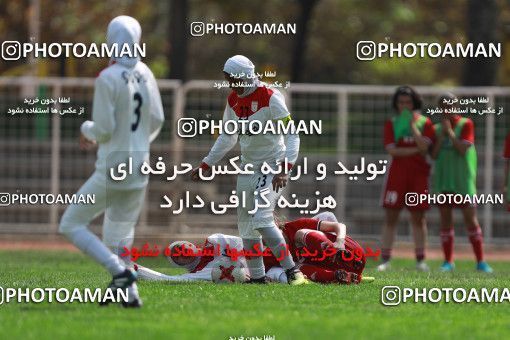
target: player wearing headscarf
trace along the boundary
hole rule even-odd
[[[428,202],[417,203],[413,202],[407,202],[408,195],[413,198],[419,195],[428,193],[428,183],[431,167],[426,157],[435,139],[434,128],[430,119],[419,113],[422,103],[421,98],[415,90],[408,86],[402,86],[396,89],[392,102],[396,115],[385,122],[384,129],[384,147],[391,157],[391,163],[385,179],[382,198],[382,205],[385,210],[385,221],[382,234],[382,262],[378,267],[378,271],[384,271],[390,268],[390,262],[396,228],[400,212],[405,206],[410,212],[415,244],[416,268],[420,271],[428,271],[429,267],[425,262],[425,254],[427,231],[425,212],[429,207]]]
[[[288,180],[288,171],[297,160],[300,141],[298,135],[293,133],[283,134],[232,135],[221,133],[209,153],[203,160],[199,168],[194,169],[191,176],[195,180],[199,180],[199,170],[208,171],[210,167],[220,161],[231,148],[239,141],[241,148],[241,160],[243,164],[253,164],[254,175],[239,175],[237,179],[237,195],[245,193],[247,198],[246,207],[238,207],[238,227],[245,249],[251,250],[257,246],[262,247],[261,239],[275,253],[279,253],[285,242],[273,220],[273,212],[277,201]],[[258,121],[264,126],[269,122],[276,122],[281,121],[285,124],[291,124],[291,116],[286,105],[282,94],[276,89],[270,89],[256,78],[254,64],[247,58],[241,55],[237,55],[228,59],[223,67],[224,76],[229,82],[232,89],[224,113],[223,122],[234,121],[237,125],[241,120]],[[294,285],[304,284],[307,282],[289,254],[280,261],[281,266],[286,270],[289,284]],[[255,257],[248,260],[248,265],[252,283],[265,283],[265,271],[262,257]],[[272,166],[281,163],[285,164],[286,158],[289,169],[284,169],[285,165],[281,165],[282,171],[276,174],[262,174],[260,167],[264,162]],[[248,213],[254,206],[257,191],[266,193],[265,197],[270,204],[266,207],[261,207],[252,215]]]
[[[143,202],[148,181],[147,175],[134,174],[123,181],[114,181],[110,176],[108,169],[130,159],[134,167],[138,167],[149,158],[150,143],[157,137],[164,121],[164,115],[158,86],[151,70],[141,61],[135,52],[135,44],[139,43],[142,29],[136,19],[126,16],[120,16],[113,19],[108,26],[107,42],[110,47],[117,43],[118,51],[125,51],[125,47],[129,48],[130,53],[120,53],[112,58],[109,67],[102,71],[96,79],[91,120],[86,121],[81,125],[80,147],[87,150],[98,143],[97,159],[94,173],[79,190],[77,195],[95,194],[95,204],[89,205],[71,204],[66,210],[61,218],[59,230],[81,250],[103,266],[112,274],[113,278],[109,287],[113,289],[128,289],[129,302],[122,304],[127,307],[140,307],[141,303],[136,284],[136,273],[128,269],[126,265],[118,256],[118,250],[124,246],[130,247],[134,236],[134,230]],[[103,242],[87,228],[90,222],[104,212],[103,233]]]

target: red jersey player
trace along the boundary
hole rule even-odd
[[[385,123],[384,130],[384,145],[386,150],[392,158],[390,167],[386,177],[382,200],[382,204],[385,209],[385,222],[382,235],[382,263],[376,268],[380,271],[386,271],[390,266],[391,252],[393,245],[395,230],[400,212],[405,206],[410,211],[415,243],[415,251],[417,263],[416,268],[421,271],[430,270],[425,262],[426,230],[425,212],[429,207],[428,203],[415,201],[420,194],[428,193],[428,180],[430,172],[430,166],[427,161],[426,156],[435,139],[434,127],[430,119],[422,115],[417,110],[421,109],[422,102],[418,93],[412,88],[408,86],[400,86],[395,92],[392,103],[397,114]]]
[[[333,219],[319,216],[316,218],[302,218],[287,222],[280,226],[285,239],[289,247],[289,250],[299,264],[301,271],[310,279],[315,282],[324,283],[359,283],[366,261],[365,255],[360,245],[346,234],[346,227],[344,224],[337,222],[333,214]],[[271,268],[268,272],[268,276],[273,279],[276,273],[272,269],[279,264],[271,257],[266,257],[264,262],[266,268]],[[317,252],[317,255],[313,257],[301,257],[295,255],[300,253],[300,248],[305,248],[313,253]],[[326,250],[332,248],[337,250],[335,256],[325,257],[323,255]]]

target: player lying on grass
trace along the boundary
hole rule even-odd
[[[302,218],[291,221],[278,223],[290,251],[295,257],[296,262],[300,264],[300,270],[310,279],[315,282],[326,283],[359,283],[362,277],[362,273],[366,263],[365,255],[361,246],[346,234],[346,225],[338,222],[332,213],[323,213],[324,215],[312,218]],[[266,268],[273,268],[278,266],[273,257],[269,257],[264,259]],[[315,256],[301,256],[303,248]],[[280,270],[280,275],[285,274]],[[330,254],[334,256],[325,255]]]
[[[129,303],[124,303],[124,307],[139,307],[141,303],[136,284],[136,273],[131,271],[118,256],[122,240],[129,240],[122,245],[130,247],[134,236],[134,227],[138,219],[143,202],[148,181],[148,176],[134,174],[124,181],[116,182],[110,179],[107,169],[116,166],[130,158],[135,166],[139,166],[149,158],[150,143],[156,138],[163,124],[164,117],[161,99],[157,84],[152,72],[138,57],[123,56],[111,59],[110,66],[103,70],[96,79],[93,103],[92,120],[84,122],[81,127],[80,146],[84,150],[99,145],[95,172],[79,190],[77,195],[94,194],[96,199],[95,204],[89,205],[72,204],[66,210],[62,217],[59,230],[82,251],[90,256],[109,271],[113,277],[109,288],[116,289],[128,289]],[[128,46],[133,54],[135,44],[139,43],[141,35],[141,25],[133,18],[126,16],[120,16],[113,19],[108,26],[107,37],[107,45],[119,44],[119,51],[122,46]],[[103,242],[87,228],[90,222],[104,212],[103,235]]]
[[[301,219],[281,224],[284,237],[288,243],[290,253],[298,264],[300,268],[312,281],[320,283],[359,283],[366,261],[360,245],[345,234],[346,229],[345,225],[337,222],[335,216],[330,213],[321,213],[313,218]],[[219,248],[215,253],[222,255],[197,257],[189,256],[168,256],[171,266],[186,269],[189,273],[178,275],[166,275],[142,266],[135,264],[135,268],[138,272],[140,278],[150,280],[179,282],[202,281],[210,281],[213,267],[217,266],[217,262],[225,259],[228,247],[239,252],[243,250],[242,239],[234,236],[219,234],[213,234],[207,238],[201,249],[213,252]],[[288,282],[285,270],[279,266],[276,256],[264,256],[263,261],[268,271],[264,283],[271,281],[286,283]],[[176,241],[169,246],[170,253],[174,255],[177,248],[184,246],[190,249],[197,250],[196,246],[186,241]],[[304,257],[296,255],[302,247],[311,250],[315,256]],[[331,247],[335,249],[333,258],[324,259],[324,252]],[[246,259],[240,256],[241,267],[246,267]],[[352,258],[355,253],[356,257],[348,261],[342,259],[342,251],[345,258]]]

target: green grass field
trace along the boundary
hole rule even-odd
[[[381,288],[386,285],[396,285],[402,287],[500,287],[509,287],[510,267],[509,262],[491,262],[496,273],[490,276],[475,273],[473,261],[457,262],[457,271],[451,275],[438,272],[439,261],[429,261],[433,271],[429,273],[416,273],[412,260],[394,260],[393,271],[382,274],[374,272],[374,263],[370,262],[365,275],[377,276],[376,282],[357,286],[313,285],[294,287],[280,284],[260,285],[215,285],[211,283],[183,284],[170,284],[154,282],[142,282],[138,285],[145,305],[140,310],[126,310],[114,305],[102,308],[96,304],[58,303],[24,304],[12,303],[0,305],[0,334],[3,339],[22,338],[91,338],[119,338],[220,339],[273,336],[277,339],[326,339],[353,338],[371,339],[411,337],[428,338],[510,338],[510,304],[444,303],[435,304],[409,303],[394,307],[383,306],[380,301]],[[0,287],[29,287],[104,288],[110,279],[108,274],[85,256],[77,253],[49,251],[1,251],[2,263],[0,273]],[[162,258],[140,263],[169,273]]]

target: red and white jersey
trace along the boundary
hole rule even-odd
[[[118,63],[114,63],[102,71],[96,79],[92,113],[92,120],[85,121],[81,127],[81,132],[89,139],[97,142],[99,146],[97,153],[96,171],[108,178],[108,186],[125,189],[140,188],[148,184],[148,176],[140,173],[141,166],[144,161],[148,161],[150,144],[157,136],[163,124],[164,116],[160,93],[155,79],[150,69],[143,62],[139,61],[131,68]],[[132,174],[121,181],[113,181],[110,177],[110,168],[126,162],[131,157],[131,164]]]
[[[234,146],[238,138],[241,148],[241,159],[243,164],[252,163],[255,168],[265,162],[272,164],[277,161],[282,161],[286,156],[287,149],[283,134],[264,134],[260,133],[255,135],[239,134],[241,135],[233,135],[221,134],[212,148],[208,156],[204,158],[203,162],[209,165],[214,165]],[[228,98],[228,102],[225,109],[223,117],[223,124],[227,121],[237,121],[244,120],[261,122],[259,123],[263,130],[268,121],[277,121],[290,115],[289,111],[285,103],[283,95],[276,89],[270,89],[263,84],[252,93],[244,97],[239,97],[235,91],[232,91]],[[294,155],[288,161],[293,164],[297,157],[297,149]]]

